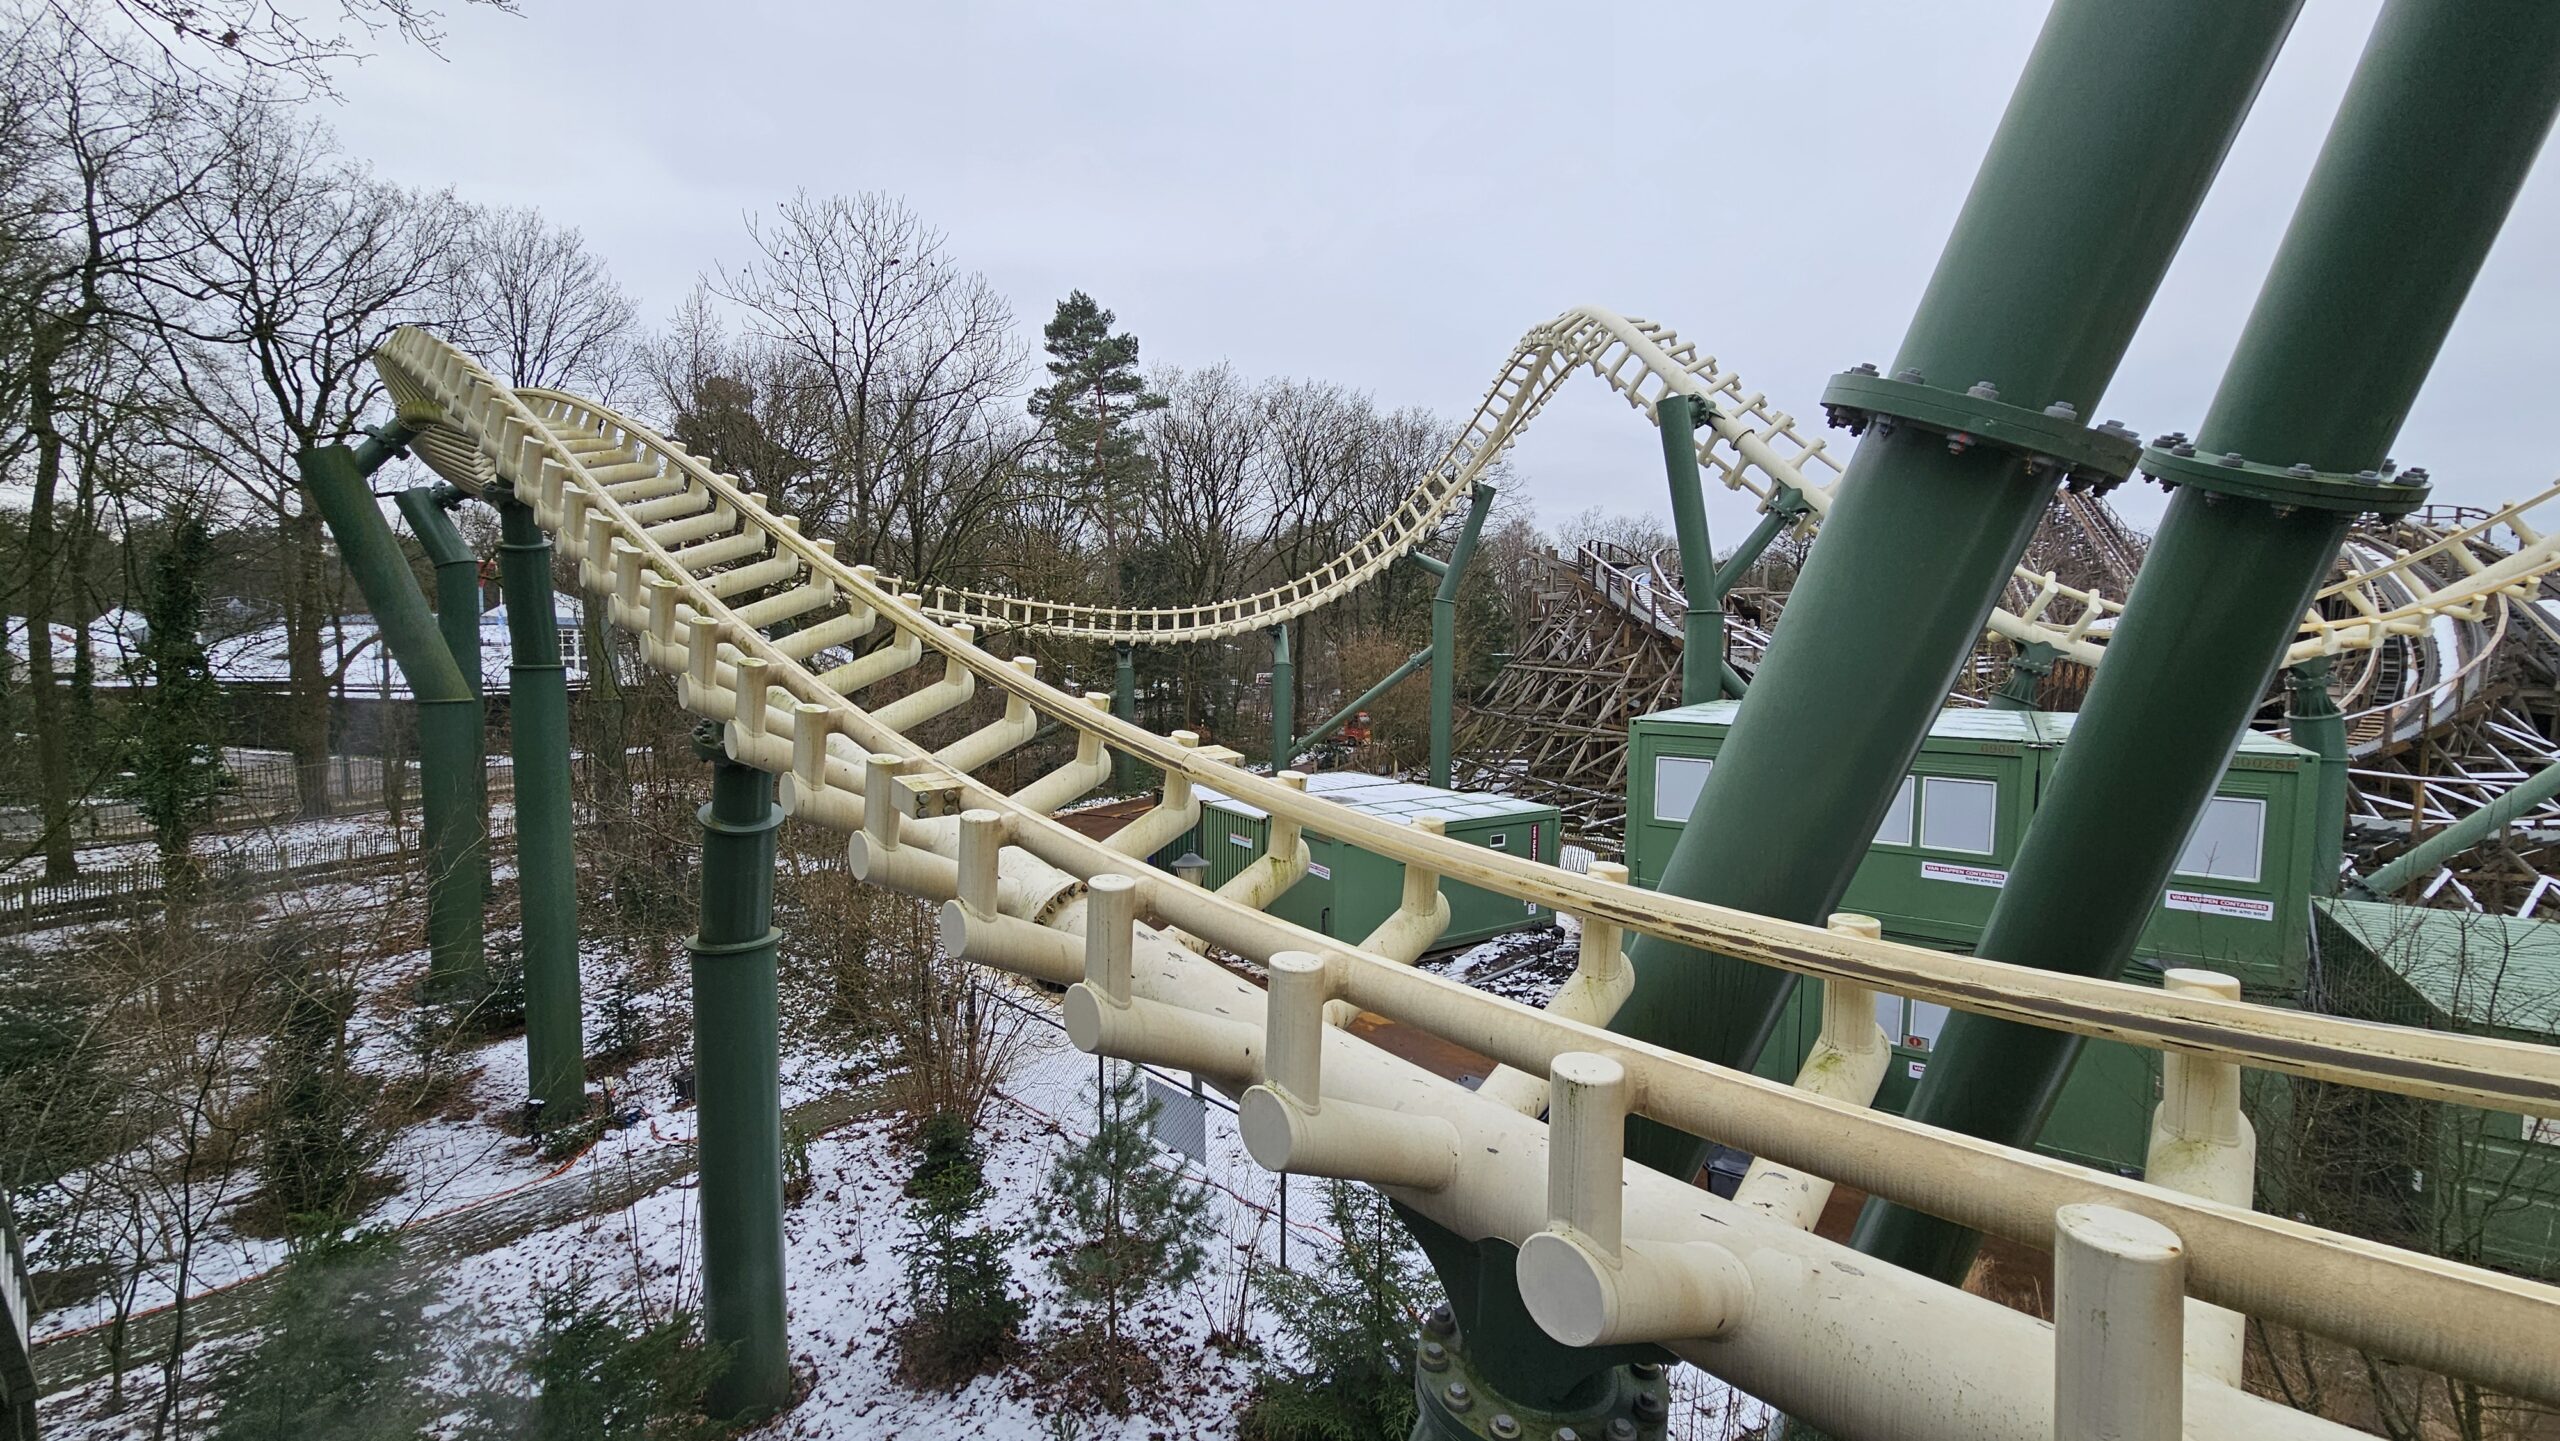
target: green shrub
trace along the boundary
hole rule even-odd
[[[1011,1350],[1025,1308],[1014,1292],[999,1237],[967,1228],[989,1195],[980,1150],[961,1117],[943,1112],[927,1119],[918,1136],[919,1162],[904,1190],[915,1203],[912,1231],[894,1247],[905,1268],[905,1283],[912,1314],[897,1336],[902,1376],[916,1385],[954,1389],[999,1364]]]
[[[260,1308],[259,1340],[226,1360],[215,1373],[212,1441],[408,1441],[441,1409],[418,1381],[430,1361],[430,1330],[422,1318],[435,1289],[404,1263],[395,1236],[376,1232],[348,1239],[325,1235],[300,1248]]]
[[[725,1364],[725,1353],[700,1341],[694,1314],[680,1310],[652,1319],[626,1300],[601,1295],[589,1279],[582,1277],[540,1293],[540,1327],[514,1359],[514,1369],[534,1390],[530,1401],[485,1385],[474,1402],[470,1423],[460,1432],[463,1441],[710,1441],[727,1434],[728,1427],[703,1415],[701,1397]]]
[[[1240,1428],[1242,1441],[1366,1441],[1378,1437],[1403,1437],[1413,1429],[1416,1408],[1410,1360],[1418,1318],[1436,1297],[1429,1273],[1386,1199],[1368,1188],[1334,1180],[1325,1186],[1329,1227],[1341,1240],[1333,1262],[1303,1272],[1272,1267],[1263,1278],[1264,1297],[1285,1343],[1261,1371]]]

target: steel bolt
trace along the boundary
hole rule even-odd
[[[2297,462],[2288,468],[2288,474],[2293,477],[2305,479],[2314,478],[2317,473],[2314,467],[2308,462]]]
[[[2045,408],[2043,413],[2049,417],[2067,420],[2076,420],[2076,407],[2066,401],[2057,401]]]
[[[1447,1336],[1455,1330],[1454,1315],[1449,1305],[1443,1304],[1433,1308],[1426,1318],[1424,1328],[1427,1333],[1436,1336]]]
[[[1489,1431],[1493,1437],[1508,1441],[1521,1435],[1521,1427],[1514,1417],[1507,1413],[1496,1413],[1489,1422]]]
[[[1551,1435],[1551,1441],[1580,1441],[1580,1434],[1576,1428],[1568,1425],[1558,1427]]]
[[[2400,473],[2398,480],[2402,486],[2425,486],[2429,480],[2429,474],[2424,467],[2412,467]]]
[[[2182,457],[2192,457],[2197,454],[2196,447],[2190,442],[2182,440],[2170,448],[2170,453],[2175,456]]]
[[[1851,368],[1851,373],[1869,376],[1879,375],[1878,367],[1872,362],[1861,362]]]
[[[1995,384],[1987,380],[1982,380],[1967,388],[1966,394],[1973,398],[1988,400],[1997,400],[1999,392]]]
[[[1645,1362],[1637,1362],[1630,1365],[1630,1372],[1637,1380],[1648,1382],[1659,1379],[1663,1374],[1663,1368],[1659,1363]]]
[[[1447,1368],[1449,1360],[1446,1348],[1438,1341],[1425,1342],[1420,1351],[1420,1360],[1423,1367],[1427,1370],[1438,1372]]]
[[[2238,468],[2245,465],[2245,461],[2241,453],[2234,451],[2224,453],[2220,458],[2219,464],[2227,467]]]
[[[2379,471],[2369,468],[2357,472],[2355,477],[2359,482],[2369,485],[2379,485],[2383,483],[2383,477]]]
[[[1632,1405],[1632,1409],[1638,1421],[1648,1423],[1659,1421],[1667,1418],[1667,1404],[1662,1396],[1648,1391],[1637,1396]]]
[[[1916,368],[1905,368],[1895,374],[1893,378],[1899,382],[1917,385],[1926,383],[1922,372]]]
[[[1606,1429],[1606,1441],[1634,1441],[1638,1434],[1636,1424],[1626,1416],[1612,1418]]]
[[[1445,1403],[1452,1411],[1465,1411],[1472,1406],[1472,1392],[1465,1382],[1450,1382],[1444,1390]]]

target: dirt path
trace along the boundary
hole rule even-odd
[[[605,1167],[568,1174],[422,1221],[403,1232],[407,1256],[426,1268],[495,1250],[527,1236],[592,1215],[618,1210],[693,1173],[696,1153],[690,1144],[669,1144]],[[101,1328],[40,1343],[33,1357],[41,1395],[53,1397],[107,1376],[111,1368],[106,1329]],[[280,1272],[271,1271],[191,1300],[189,1308],[190,1347],[237,1333],[252,1322]],[[810,1135],[832,1129],[873,1111],[880,1103],[876,1089],[858,1089],[804,1103],[786,1111],[786,1122]],[[127,1358],[154,1358],[168,1347],[171,1313],[162,1311],[136,1318],[128,1327]]]

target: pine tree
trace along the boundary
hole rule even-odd
[[[397,1441],[422,1434],[440,1408],[419,1380],[432,1370],[434,1331],[424,1317],[437,1292],[430,1279],[402,1260],[395,1237],[377,1233],[351,1238],[324,1237],[299,1249],[260,1310],[259,1340],[218,1364],[212,1441]]]
[[[1152,1126],[1159,1105],[1142,1093],[1136,1067],[1122,1068],[1102,1093],[1101,1122],[1093,1136],[1060,1159],[1035,1210],[1034,1228],[1039,1240],[1055,1247],[1048,1264],[1072,1307],[1091,1324],[1097,1320],[1108,1354],[1119,1354],[1127,1312],[1150,1296],[1188,1282],[1204,1260],[1208,1191],[1176,1170],[1157,1165]]]
[[[1433,1298],[1432,1280],[1385,1197],[1364,1187],[1334,1180],[1326,1184],[1326,1211],[1340,1245],[1333,1263],[1302,1272],[1276,1268],[1263,1277],[1264,1296],[1289,1346],[1261,1373],[1239,1433],[1249,1441],[1360,1441],[1377,1436],[1403,1436],[1412,1429],[1416,1404],[1410,1362],[1414,1326]]]
[[[905,1192],[916,1203],[912,1233],[897,1244],[913,1317],[898,1335],[902,1371],[909,1379],[927,1386],[956,1388],[1003,1358],[1026,1309],[1013,1291],[1000,1237],[966,1228],[989,1196],[981,1152],[962,1117],[945,1111],[928,1117],[919,1137],[922,1156]]]
[[[131,771],[122,787],[152,826],[161,858],[167,909],[173,919],[182,914],[195,888],[192,838],[230,778],[221,760],[222,703],[199,635],[204,609],[204,576],[213,556],[210,534],[201,519],[185,517],[155,562],[145,613],[147,632],[133,667],[142,686],[129,711]]]
[[[1102,525],[1106,569],[1116,577],[1125,564],[1124,549],[1140,530],[1139,504],[1150,466],[1136,418],[1168,404],[1165,396],[1148,391],[1139,367],[1139,342],[1132,332],[1111,333],[1115,317],[1079,288],[1061,301],[1043,332],[1051,383],[1033,392],[1028,409],[1048,434],[1047,478],[1088,509]]]

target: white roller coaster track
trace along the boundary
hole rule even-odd
[[[1431,538],[1567,379],[1586,369],[1649,418],[1665,394],[1688,394],[1712,401],[1717,415],[1700,433],[1702,473],[1765,504],[1786,489],[1799,493],[1811,507],[1807,524],[1818,526],[1834,499],[1841,471],[1822,438],[1805,439],[1793,419],[1666,325],[1581,306],[1527,332],[1467,425],[1431,472],[1359,542],[1318,569],[1256,594],[1181,607],[1149,609],[1084,606],[977,590],[934,587],[925,592],[925,610],[941,621],[1063,638],[1154,645],[1231,637],[1278,624],[1331,605]],[[2386,636],[2420,634],[2438,614],[2478,621],[2496,600],[2530,594],[2535,580],[2560,566],[2560,536],[2541,536],[2523,522],[2523,515],[2560,494],[2557,484],[2418,549],[2348,575],[2319,593],[2354,612],[2336,620],[2310,613],[2287,662],[2373,646]],[[2083,665],[2101,662],[2105,632],[2122,601],[2020,568],[2032,596],[2020,610],[1997,609],[1987,629],[2016,643],[2042,642]],[[2502,526],[2517,536],[2514,554],[2493,565],[2482,565],[2464,542]],[[2435,587],[2410,570],[2414,561],[2453,556],[2466,573],[2454,583]],[[2375,584],[2396,579],[2405,595],[2389,605],[2375,601]]]
[[[721,724],[732,756],[782,776],[783,806],[798,818],[845,831],[858,875],[944,902],[945,936],[958,954],[1063,985],[1080,1045],[1181,1067],[1246,1096],[1255,1153],[1292,1169],[1368,1180],[1459,1235],[1520,1243],[1551,1235],[1552,1164],[1542,1113],[1549,1070],[1576,1053],[1622,1067],[1629,1111],[2025,1244],[2048,1246],[2058,1207],[2089,1201],[2149,1215],[2183,1238],[2192,1297],[2547,1402],[2560,1403],[2560,1290],[1967,1138],[1613,1036],[1602,1027],[1624,990],[1617,927],[1855,987],[1897,992],[1996,1017],[2251,1067],[2501,1110],[2560,1114],[2560,1049],[2384,1026],[2019,968],[1752,916],[1563,871],[1351,811],[1189,741],[1147,732],[977,646],[970,626],[945,623],[643,425],[575,396],[513,391],[431,334],[405,330],[377,357],[425,460],[464,489],[510,483],[651,664],[678,677],[685,708]],[[1644,1333],[1712,1372],[1842,1435],[2040,1438],[2052,1435],[2052,1338],[2041,1323],[1825,1243],[1776,1217],[1612,1158],[1606,1256],[1628,1276],[1712,1274],[1715,1307],[1686,1306]],[[1164,800],[1142,834],[1187,825],[1200,784],[1396,861],[1583,917],[1586,972],[1543,1012],[1405,966],[1431,929],[1396,956],[1322,937],[1151,869],[1139,849],[1083,837],[1050,815],[1106,775],[1112,750],[1166,773]],[[1502,1063],[1478,1092],[1424,1072],[1302,1009],[1331,999],[1433,1032]],[[2350,1434],[2190,1371],[2185,1396],[2191,1434],[2303,1437]],[[1044,720],[1077,737],[1076,759],[1011,793],[970,774],[1030,740]],[[935,751],[905,733],[984,689],[1003,702],[1001,718]],[[1199,955],[1210,944],[1288,973],[1287,1004]],[[931,683],[876,704],[852,696],[921,665]],[[880,645],[840,665],[832,648],[870,636]]]

